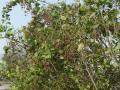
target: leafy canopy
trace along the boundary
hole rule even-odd
[[[14,90],[28,90],[26,89],[35,90],[68,90],[109,90],[120,86],[120,80],[119,82],[120,74],[120,67],[119,69],[120,61],[120,24],[118,20],[119,8],[120,1],[106,0],[84,0],[84,4],[81,4],[78,0],[73,3],[69,5],[64,1],[60,1],[54,4],[51,4],[45,1],[37,0],[15,0],[9,2],[3,10],[3,22],[9,24],[10,24],[9,19],[10,21],[9,13],[14,5],[20,4],[25,10],[25,12],[31,12],[32,16],[32,21],[28,25],[23,27],[17,34],[17,35],[10,32],[8,36],[10,40],[9,44],[6,50],[6,53],[4,59],[7,64],[5,76],[10,80],[14,82],[12,88]],[[7,31],[12,30],[7,27]]]

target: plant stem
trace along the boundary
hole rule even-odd
[[[93,84],[95,88],[95,90],[98,90],[96,85],[91,74],[90,73],[87,65],[85,61],[84,63],[85,67],[86,67],[86,71],[87,71],[92,83],[93,83]]]

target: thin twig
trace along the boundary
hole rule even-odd
[[[93,83],[94,86],[96,90],[98,90],[96,85],[91,74],[90,73],[88,69],[88,67],[86,63],[87,62],[84,62],[85,68],[86,66],[86,71],[87,71],[92,83]]]

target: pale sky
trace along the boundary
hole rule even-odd
[[[12,16],[10,16],[12,24],[16,29],[20,28],[22,26],[27,24],[31,19],[31,15],[29,14],[28,13],[26,17],[25,18],[25,13],[24,12],[19,5],[15,7],[12,11],[11,13],[10,11],[10,15]],[[4,52],[3,47],[7,44],[7,40],[5,39],[0,39],[0,58],[3,56]],[[2,8],[6,5],[9,0],[0,0],[0,24],[1,22],[2,12]]]
[[[23,25],[27,25],[28,21],[29,23],[31,19],[31,14],[27,14],[26,17],[24,11],[18,4],[17,7],[16,5],[10,13],[10,16],[11,22],[15,29],[20,29]],[[4,39],[0,39],[0,59],[2,57],[4,53],[3,48],[7,43],[8,42]],[[11,0],[0,0],[0,23],[1,23],[2,9],[7,3],[7,2]],[[51,3],[54,3],[59,0],[45,0]],[[71,3],[75,0],[66,0],[66,2],[70,4]]]

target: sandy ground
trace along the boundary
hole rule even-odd
[[[0,90],[10,90],[9,87],[10,87],[10,83],[2,81],[0,81]]]

